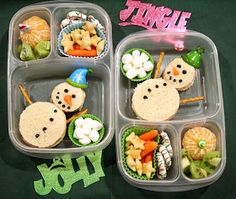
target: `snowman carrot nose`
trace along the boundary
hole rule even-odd
[[[177,67],[173,67],[172,72],[174,76],[178,76],[179,74],[179,70],[177,69],[175,68]]]
[[[66,95],[64,96],[64,100],[68,105],[72,105],[72,96],[70,95]]]

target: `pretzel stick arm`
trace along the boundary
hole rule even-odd
[[[68,124],[70,122],[75,118],[80,115],[85,114],[88,112],[88,109],[86,109],[82,111],[77,113],[68,119],[67,119],[66,123]]]
[[[160,52],[160,53],[156,66],[156,70],[154,76],[154,80],[156,77],[157,79],[160,73],[160,70],[162,63],[164,59],[165,53],[164,52]]]
[[[180,103],[181,105],[194,102],[203,100],[206,98],[204,96],[201,96],[193,98],[188,98],[180,100]]]
[[[28,94],[24,87],[20,82],[18,85],[18,86],[22,94],[29,105],[31,105],[33,103]]]

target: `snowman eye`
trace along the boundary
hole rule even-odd
[[[187,71],[185,70],[182,71],[183,74],[187,74]]]
[[[142,98],[144,99],[148,99],[148,97],[146,95]]]
[[[165,83],[163,83],[163,86],[167,86],[167,84]]]
[[[181,65],[179,64],[176,66],[179,68],[181,68]]]
[[[57,92],[57,94],[60,94],[60,92]]]
[[[54,112],[55,113],[58,111],[55,109]]]
[[[170,74],[172,72],[168,71],[167,74]]]
[[[67,93],[68,93],[68,89],[64,89],[64,92]]]
[[[37,139],[40,135],[39,134],[35,134],[35,136]]]
[[[75,98],[77,96],[73,94],[72,97],[73,98]]]

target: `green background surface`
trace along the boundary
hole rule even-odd
[[[220,66],[222,81],[224,100],[226,127],[227,149],[227,164],[224,172],[221,178],[215,183],[207,187],[192,191],[176,193],[160,193],[147,191],[133,187],[126,182],[120,175],[116,165],[115,148],[115,144],[114,140],[103,152],[103,167],[106,176],[101,179],[100,182],[94,184],[85,189],[81,181],[74,184],[70,192],[65,195],[59,195],[53,191],[49,194],[45,196],[40,196],[36,194],[33,188],[33,181],[42,178],[36,167],[38,164],[48,162],[44,160],[28,157],[22,154],[15,149],[11,143],[8,136],[7,119],[7,61],[8,27],[11,17],[21,8],[30,4],[38,2],[34,0],[9,0],[0,5],[0,20],[1,24],[0,39],[1,44],[0,49],[0,86],[1,90],[0,95],[0,157],[0,194],[2,199],[7,199],[12,198],[16,199],[41,198],[66,198],[70,199],[87,198],[124,198],[128,197],[137,198],[213,198],[236,198],[236,144],[236,134],[235,130],[236,124],[236,105],[235,107],[236,96],[235,92],[236,86],[236,64],[235,59],[236,55],[235,51],[236,43],[236,1],[232,0],[225,1],[221,0],[157,0],[159,1],[150,0],[141,2],[151,2],[156,5],[162,5],[174,9],[191,12],[192,16],[187,25],[189,29],[198,31],[206,35],[212,39],[218,48]],[[115,49],[118,42],[127,35],[143,28],[133,26],[125,27],[118,26],[119,18],[119,11],[125,8],[125,1],[103,0],[98,1],[90,1],[103,7],[109,13],[113,27],[113,44]]]

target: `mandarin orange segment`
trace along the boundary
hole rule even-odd
[[[186,149],[191,157],[196,160],[201,159],[202,159],[203,155],[204,155],[210,151],[212,151],[216,149],[216,138],[215,134],[208,129],[203,127],[195,127],[193,128],[188,130],[184,135],[182,142],[183,148]]]

